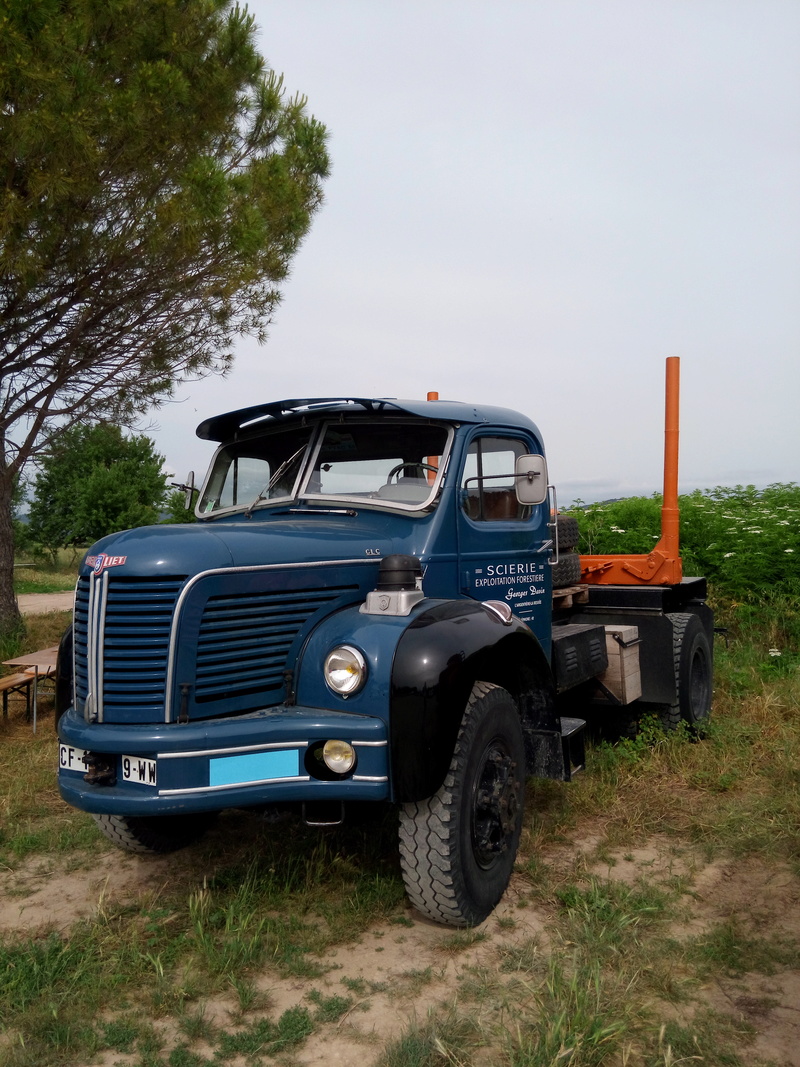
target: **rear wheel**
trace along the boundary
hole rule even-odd
[[[146,816],[92,815],[99,829],[117,847],[130,852],[164,854],[179,850],[199,840],[216,819],[216,812],[168,816]]]
[[[417,909],[435,921],[457,927],[479,924],[490,914],[507,888],[517,851],[522,824],[525,778],[525,756],[522,729],[517,708],[508,692],[487,682],[475,683],[464,714],[447,776],[437,793],[424,801],[403,805],[400,816],[400,854],[403,877],[410,900]]]
[[[697,615],[690,613],[669,613],[668,617],[673,625],[673,652],[676,686],[676,702],[661,709],[662,724],[668,729],[675,729],[681,721],[685,722],[693,732],[699,733],[710,712],[712,697],[712,654],[710,645],[701,621]]]

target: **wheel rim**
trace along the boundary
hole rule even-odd
[[[514,839],[519,811],[520,785],[516,774],[517,766],[506,746],[499,738],[488,745],[483,755],[474,793],[471,825],[473,853],[477,863],[485,871],[499,862],[509,850]]]

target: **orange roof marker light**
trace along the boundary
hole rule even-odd
[[[661,537],[649,555],[581,555],[582,582],[589,584],[618,585],[666,585],[679,584],[682,579],[682,561],[680,557],[678,491],[680,361],[679,357],[667,357],[666,365],[665,440],[663,499],[661,515]]]

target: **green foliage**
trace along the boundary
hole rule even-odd
[[[557,893],[557,898],[569,916],[570,922],[576,932],[580,929],[591,939],[594,951],[599,955],[605,951],[624,952],[627,942],[639,943],[639,929],[661,918],[666,905],[664,894],[653,887],[632,887],[591,877],[587,886],[569,886]]]
[[[167,495],[165,506],[166,516],[161,521],[172,524],[183,523],[191,523],[197,521],[193,508],[185,508],[185,493],[181,490],[174,490]]]
[[[423,1021],[414,1020],[400,1037],[391,1042],[377,1062],[377,1067],[444,1067],[470,1063],[469,1052],[476,1040],[476,1025],[452,1011],[439,1017],[432,1013]]]
[[[139,1027],[133,1022],[121,1019],[100,1023],[103,1042],[108,1048],[118,1052],[129,1053],[133,1052],[133,1046],[139,1034]]]
[[[759,491],[753,486],[720,487],[679,497],[681,549],[685,574],[705,576],[715,590],[734,596],[761,596],[765,590],[782,591],[797,596],[800,591],[800,485],[793,483],[777,483]],[[587,554],[629,553],[649,553],[660,536],[661,496],[648,497],[634,497],[608,503],[581,506],[575,511],[581,528],[580,551]]]
[[[743,1037],[750,1036],[751,1028],[741,1019],[734,1019],[707,1009],[700,1009],[694,1016],[691,1027],[684,1026],[673,1019],[661,1026],[656,1042],[651,1038],[649,1043],[652,1056],[643,1061],[646,1067],[676,1067],[694,1063],[701,1064],[705,1067],[742,1067],[753,1062],[749,1049],[745,1049],[745,1059],[740,1058],[735,1049],[742,1047]]]
[[[563,961],[555,957],[551,961],[546,980],[536,994],[538,1012],[522,1026],[518,1027],[509,1062],[514,1067],[547,1067],[560,1062],[572,1064],[576,1067],[594,1067],[608,1061],[616,1050],[627,1027],[622,1006],[614,1004],[608,990],[609,982],[604,981],[600,966],[595,962],[589,964],[572,961]]]
[[[114,531],[156,523],[166,494],[166,477],[162,472],[163,457],[155,452],[153,442],[145,436],[125,437],[119,427],[101,424],[75,427],[64,432],[41,462],[41,472],[37,478],[30,512],[29,533],[30,539],[52,551],[66,545],[86,545]]]
[[[328,1023],[337,1022],[349,1011],[353,1004],[352,998],[334,995],[326,997],[319,990],[313,989],[305,997],[315,1006],[315,1020],[320,1023]]]
[[[44,549],[40,546],[30,544],[26,552],[17,552],[14,573],[14,587],[16,594],[68,592],[74,591],[78,568],[82,554],[79,548],[73,547],[61,549]]]
[[[633,497],[607,503],[599,503],[584,506],[581,501],[577,501],[571,510],[578,520],[581,535],[579,549],[584,554],[633,553],[650,553],[658,538],[660,526],[661,500],[659,496],[648,497]]]
[[[18,944],[0,945],[0,1004],[5,1012],[4,1021],[14,1012],[25,1010],[33,1001],[48,995],[60,999],[73,987],[80,987],[86,975],[94,967],[94,961],[83,958],[80,945],[70,943],[66,944],[54,935],[43,941],[22,942]],[[56,993],[56,988],[65,992]]]
[[[20,519],[19,515],[20,509],[25,499],[26,485],[21,476],[17,475],[13,480],[13,486],[11,500],[11,508],[14,543],[17,551],[24,549],[27,539],[27,524]]]
[[[0,198],[0,267],[7,287],[0,317],[0,337],[12,370],[19,373],[3,414],[18,419],[23,413],[66,414],[130,411],[171,390],[173,376],[229,363],[226,350],[234,333],[262,331],[278,297],[272,286],[286,277],[288,264],[320,200],[320,180],[327,171],[324,128],[306,115],[302,98],[285,99],[281,78],[269,71],[256,48],[253,17],[228,0],[166,4],[158,0],[37,0],[6,3],[0,49],[0,79],[4,100],[4,132],[0,152],[5,180]],[[34,394],[33,385],[47,378],[49,394]]]
[[[777,937],[757,938],[749,937],[734,918],[716,924],[707,932],[693,939],[689,944],[689,954],[697,962],[708,967],[711,972],[721,972],[730,976],[740,976],[746,973],[774,974],[779,967],[797,967],[800,962],[800,950],[796,944]]]
[[[235,1033],[224,1033],[220,1035],[218,1058],[224,1061],[238,1056],[259,1055],[268,1055],[273,1056],[284,1050],[302,1043],[313,1031],[314,1025],[308,1010],[302,1007],[294,1007],[286,1010],[275,1023],[267,1018],[262,1018],[248,1027]]]
[[[697,492],[681,500],[686,563],[692,573],[705,574],[716,588],[732,595],[761,595],[766,591],[799,592],[800,588],[800,485],[778,483],[758,491],[754,486],[720,487],[702,493]]]
[[[232,0],[5,0],[0,37],[0,91],[3,119],[0,147],[0,374],[5,385],[0,400],[0,630],[16,624],[10,561],[12,485],[30,459],[48,448],[65,429],[91,419],[131,426],[140,412],[168,397],[182,379],[228,369],[235,338],[245,333],[263,341],[292,258],[321,202],[321,185],[328,169],[325,128],[307,114],[304,98],[286,96],[281,78],[269,69],[257,49],[254,18]]]

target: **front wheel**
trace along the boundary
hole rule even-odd
[[[101,832],[117,847],[127,851],[139,853],[164,854],[179,850],[199,840],[216,819],[217,812],[164,816],[126,816],[93,814],[93,818]]]
[[[423,801],[403,805],[400,815],[400,855],[402,872],[408,896],[418,910],[435,921],[458,928],[481,923],[496,906],[509,884],[520,837],[524,803],[525,757],[523,733],[516,705],[507,691],[490,683],[476,682],[463,717],[450,766],[444,782],[435,795]]]

